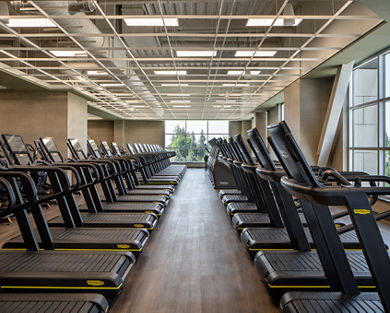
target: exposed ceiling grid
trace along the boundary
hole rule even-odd
[[[0,70],[16,75],[48,89],[73,90],[88,97],[91,106],[124,119],[240,119],[257,109],[261,109],[261,105],[294,81],[310,71],[383,21],[359,2],[344,0],[219,0],[197,1],[186,0],[104,1],[43,1],[9,2],[9,15],[0,15]]]

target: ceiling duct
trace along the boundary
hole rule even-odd
[[[77,1],[79,2],[69,4],[69,12],[72,14],[83,12],[84,13],[92,13],[96,11],[96,4],[92,1]]]
[[[116,47],[121,47],[120,41],[116,38],[112,39],[107,37],[100,36],[101,32],[95,24],[91,20],[82,18],[55,18],[54,20],[63,28],[70,33],[89,34],[88,36],[78,36],[77,39],[86,49],[96,49],[100,51],[104,51],[105,48]],[[117,77],[126,85],[136,92],[142,87],[146,88],[134,71],[129,71],[126,73],[121,69],[130,67],[127,61],[112,61],[107,58],[128,58],[126,51],[114,49],[109,56],[106,52],[99,52],[94,53],[94,56]],[[62,1],[33,1],[38,6],[50,16],[64,16],[71,15],[68,8],[73,5],[80,4],[80,2]],[[146,103],[149,104],[151,108],[156,114],[160,116],[163,114],[163,110],[155,105],[156,100],[155,97],[149,92],[147,96],[152,95],[153,101],[149,97],[146,99],[143,94],[138,96]],[[85,15],[85,12],[78,12],[77,15]],[[134,86],[135,81],[140,85]],[[96,33],[96,37],[92,36]]]

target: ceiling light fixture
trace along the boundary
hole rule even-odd
[[[137,27],[138,26],[164,26],[165,23],[165,26],[179,26],[177,18],[155,18],[145,17],[141,17],[139,18],[125,18],[124,20],[128,27],[129,26],[133,26]]]
[[[250,27],[272,26],[271,25],[274,19],[272,18],[249,18],[246,25],[248,27]],[[288,19],[282,18],[278,18],[273,25],[274,26],[297,26],[302,22],[302,18]],[[290,21],[294,20],[293,24],[286,21]]]
[[[191,103],[191,100],[171,100],[170,103]]]
[[[235,56],[236,57],[253,57],[251,56],[258,57],[270,57],[274,56],[277,52],[276,50],[269,50],[253,51],[255,50],[250,51],[246,50],[241,50],[243,51],[236,51]]]
[[[80,50],[50,50],[50,53],[57,57],[86,57],[87,55],[88,54],[84,51]]]
[[[161,86],[166,87],[171,87],[184,86],[188,86],[188,84],[186,83],[162,83]]]
[[[8,24],[6,24],[10,27],[30,28],[35,27],[56,27],[56,26],[53,22],[46,18],[10,18]]]
[[[171,70],[157,70],[159,71],[155,71],[153,72],[157,75],[187,75],[187,71],[183,70],[177,70],[179,71]]]
[[[103,76],[108,75],[108,73],[104,71],[90,70],[92,71],[87,71],[88,76]]]
[[[176,51],[176,55],[179,57],[215,57],[217,52],[216,51],[208,50],[197,50],[189,51],[183,50],[185,51]]]
[[[191,108],[191,105],[174,105],[171,107],[176,108]]]
[[[236,83],[238,84],[232,83],[225,83],[221,86],[228,87],[248,87],[249,85],[250,84],[240,83]]]
[[[105,87],[120,87],[125,86],[121,83],[103,83],[101,84],[100,85],[100,86]]]
[[[191,95],[189,94],[181,94],[175,93],[177,94],[167,94],[168,97],[188,97]]]

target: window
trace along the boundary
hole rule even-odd
[[[208,141],[215,137],[228,137],[229,129],[229,121],[186,120],[172,120],[170,121],[165,121],[165,149],[177,152],[176,153],[176,157],[172,161],[187,162],[203,162],[205,156],[207,152]]]
[[[386,52],[368,61],[353,70],[349,110],[349,170],[364,171],[370,174],[390,175],[390,53]]]

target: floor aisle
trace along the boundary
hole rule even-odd
[[[139,313],[150,312],[179,313],[210,313],[219,312],[223,313],[278,312],[277,308],[271,301],[251,261],[230,224],[222,205],[210,183],[204,169],[188,169],[158,227],[152,235],[150,241],[126,283],[125,288],[110,311],[114,313],[124,312]]]

